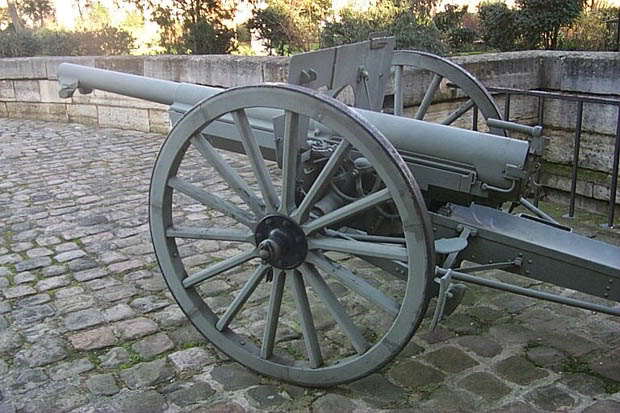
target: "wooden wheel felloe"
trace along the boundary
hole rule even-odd
[[[152,176],[149,206],[152,239],[161,270],[176,301],[197,329],[220,350],[249,368],[268,376],[304,385],[327,386],[361,378],[389,362],[406,345],[420,323],[426,309],[434,259],[432,232],[422,196],[407,166],[383,135],[354,111],[331,98],[300,87],[288,85],[261,85],[230,89],[196,104],[175,126],[161,147]],[[383,185],[364,196],[337,205],[321,216],[313,209],[329,189],[333,177],[342,172],[353,156],[365,158],[364,165],[370,164]],[[383,238],[352,239],[341,229],[342,223],[354,221],[360,213],[388,205],[399,214],[402,228],[398,243],[386,243]],[[284,115],[281,149],[281,173],[275,162],[265,161],[255,138],[254,117],[257,112]],[[235,124],[245,154],[225,152],[212,146],[208,127],[220,118]],[[308,130],[331,131],[329,155],[324,162],[305,164],[299,150],[307,146]],[[404,268],[402,281],[380,267],[370,264],[378,260]],[[299,175],[314,167],[314,182],[300,193]],[[270,129],[260,122],[262,132]]]
[[[468,99],[456,109],[440,120],[441,124],[450,125],[469,112],[476,106],[484,119],[503,119],[493,98],[482,84],[473,76],[461,67],[446,59],[426,52],[407,50],[394,51],[392,62],[395,74],[394,99],[394,114],[402,116],[403,112],[403,94],[404,90],[403,69],[407,66],[429,71],[434,75],[414,116],[415,119],[424,120],[430,105],[444,79],[461,90]],[[507,136],[504,129],[489,126],[490,133],[502,136]]]

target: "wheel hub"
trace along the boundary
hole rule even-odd
[[[295,222],[287,217],[275,214],[266,216],[258,223],[255,233],[255,239],[259,252],[259,257],[273,266],[280,269],[290,269],[295,268],[301,264],[305,259],[307,254],[307,242],[305,234],[299,225]]]

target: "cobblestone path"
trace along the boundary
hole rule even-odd
[[[235,363],[204,340],[187,321],[165,286],[152,250],[147,219],[147,201],[150,172],[163,137],[159,135],[70,124],[0,119],[0,412],[207,412],[294,411],[341,412],[386,410],[419,411],[557,411],[620,412],[620,319],[610,317],[469,285],[463,305],[431,334],[427,318],[414,338],[397,359],[377,373],[353,383],[325,389],[304,388],[262,377]],[[223,282],[204,294],[230,303],[229,285]],[[533,283],[498,271],[487,275],[525,285]],[[226,247],[210,248],[209,257],[226,257]],[[240,314],[251,330],[254,315],[250,312]],[[541,285],[536,288],[559,291],[556,287]],[[188,210],[200,220],[201,210]]]

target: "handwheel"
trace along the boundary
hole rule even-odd
[[[439,56],[424,52],[408,50],[394,51],[392,62],[395,74],[394,99],[394,115],[403,116],[403,95],[404,89],[403,70],[406,65],[434,73],[432,79],[413,118],[420,120],[424,120],[427,114],[428,109],[433,99],[444,79],[456,86],[465,97],[464,102],[458,108],[439,120],[439,123],[446,125],[454,125],[461,119],[460,125],[464,124],[464,116],[469,112],[473,112],[472,108],[476,106],[484,119],[503,119],[493,98],[482,84],[473,76],[463,68],[448,60]],[[490,133],[502,136],[507,136],[504,129],[487,126]],[[472,125],[471,116],[466,123]]]
[[[150,186],[150,222],[152,239],[161,270],[176,301],[195,327],[217,348],[245,366],[264,375],[308,386],[328,386],[361,378],[388,363],[408,343],[426,311],[434,254],[431,226],[422,196],[407,166],[385,137],[353,110],[331,98],[298,86],[269,84],[228,89],[197,104],[174,126],[158,154]],[[383,184],[378,190],[318,216],[313,207],[329,189],[331,180],[353,156],[366,158]],[[353,221],[361,213],[386,204],[398,211],[402,225],[401,243],[362,241],[348,237],[339,224]],[[284,114],[285,124],[282,140],[281,173],[276,163],[264,159],[257,143],[251,115],[262,112]],[[325,162],[315,164],[301,163],[300,148],[305,147],[310,124],[332,131],[333,147]],[[235,123],[245,154],[227,152],[212,146],[208,126],[220,118]],[[405,268],[403,280],[396,278],[363,257],[383,259]],[[300,193],[299,175],[309,168],[316,168],[317,176],[309,188]]]

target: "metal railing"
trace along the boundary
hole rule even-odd
[[[510,118],[510,108],[511,96],[516,95],[538,97],[537,125],[543,125],[544,119],[544,108],[545,100],[552,99],[576,102],[577,108],[577,113],[575,123],[574,152],[573,150],[571,185],[568,212],[567,216],[572,218],[574,216],[578,168],[582,128],[583,112],[583,107],[584,103],[593,104],[610,105],[618,107],[618,114],[616,122],[616,130],[613,163],[611,174],[612,176],[607,217],[607,223],[602,226],[611,229],[614,225],[615,203],[618,181],[618,172],[620,152],[620,99],[616,98],[612,98],[598,97],[586,95],[534,90],[528,90],[509,88],[487,88],[492,93],[505,95],[504,113],[503,116],[507,122]],[[477,110],[474,114],[474,123],[477,119]]]

